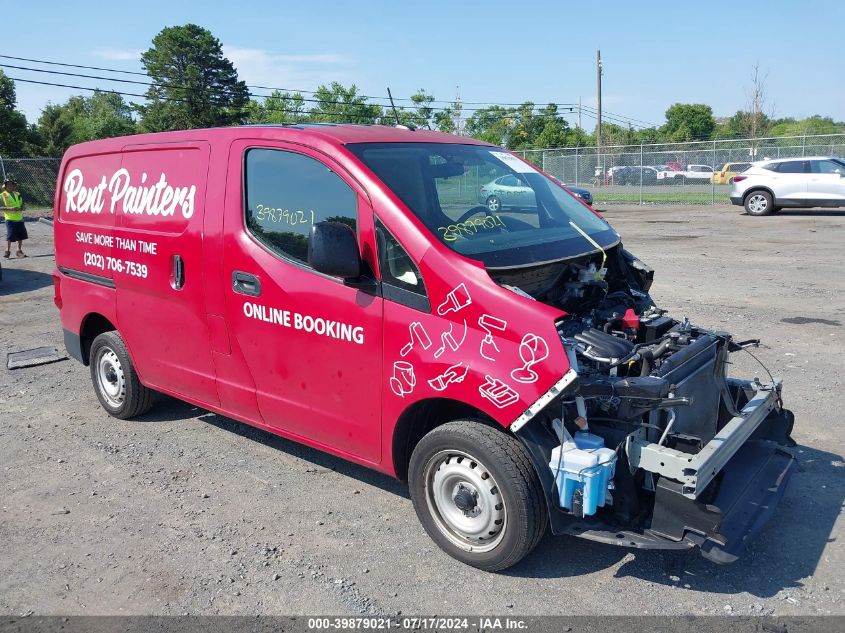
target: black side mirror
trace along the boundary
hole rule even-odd
[[[346,279],[353,279],[361,276],[361,262],[357,240],[354,230],[348,225],[339,222],[323,221],[312,226],[308,247],[308,263],[315,270],[321,273]]]

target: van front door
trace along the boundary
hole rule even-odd
[[[313,224],[328,220],[346,223],[356,229],[365,262],[374,270],[373,214],[364,192],[353,179],[325,156],[296,146],[241,141],[231,146],[223,246],[228,327],[242,351],[254,381],[258,406],[264,423],[294,437],[362,461],[379,463],[381,455],[381,410],[382,298],[347,285],[340,279],[319,274],[307,265],[307,244]]]

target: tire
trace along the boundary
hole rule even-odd
[[[495,213],[501,211],[502,207],[500,199],[496,195],[492,195],[487,198],[486,203],[488,210]]]
[[[544,494],[526,451],[516,438],[481,421],[461,420],[442,425],[424,436],[412,453],[409,469],[410,494],[417,514],[425,530],[438,546],[451,556],[471,566],[487,571],[498,571],[513,566],[525,557],[543,538],[548,520]]]
[[[120,419],[130,419],[148,412],[152,406],[154,392],[140,382],[121,336],[115,330],[101,334],[94,339],[90,352],[90,367],[91,377],[95,392],[103,408],[111,415]]]
[[[772,196],[767,191],[759,190],[748,193],[744,201],[744,207],[748,215],[757,216],[762,216],[769,215],[772,211],[774,207]]]

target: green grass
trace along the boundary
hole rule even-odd
[[[657,204],[710,204],[714,199],[710,192],[693,192],[671,191],[654,193],[650,192],[644,192],[641,197],[639,192],[623,193],[594,191],[593,190],[594,204],[610,203]],[[716,203],[726,204],[730,202],[729,198],[723,194],[716,194],[715,199]]]

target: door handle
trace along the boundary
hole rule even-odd
[[[232,271],[232,285],[234,292],[245,295],[257,297],[261,295],[261,285],[259,279],[254,275],[240,271]]]
[[[176,290],[180,290],[184,286],[185,278],[184,262],[180,255],[173,255],[172,260],[172,265],[171,286]]]

